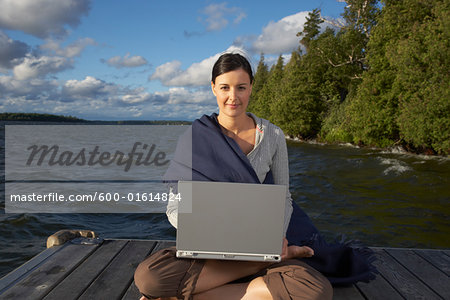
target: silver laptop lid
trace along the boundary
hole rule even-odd
[[[285,207],[286,187],[282,185],[251,184],[220,182],[180,181],[177,186],[181,197],[179,204],[177,239],[177,256],[184,257],[268,261],[279,261],[282,248]]]

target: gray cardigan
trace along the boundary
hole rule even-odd
[[[248,112],[247,114],[255,120],[256,126],[255,143],[254,147],[247,155],[247,156],[257,175],[260,181],[263,182],[268,171],[272,170],[274,181],[275,184],[286,185],[286,205],[284,229],[284,236],[286,234],[292,212],[292,199],[289,190],[289,168],[286,142],[284,134],[280,128],[266,120],[258,117],[253,114]],[[177,225],[177,201],[170,201],[168,204],[166,213],[169,221],[176,229]]]

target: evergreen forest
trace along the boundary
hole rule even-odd
[[[281,54],[276,63],[269,69],[262,53],[255,75],[252,96],[248,110],[261,117],[269,120],[281,128],[287,136],[303,139],[313,139],[330,143],[351,143],[359,145],[381,147],[400,146],[410,152],[445,155],[450,155],[450,97],[449,93],[450,17],[450,0],[348,0],[341,20],[332,20],[323,19],[319,8],[309,13],[303,31],[298,33],[299,47],[291,55],[289,61],[285,63]],[[330,25],[324,30],[319,29],[324,25]]]

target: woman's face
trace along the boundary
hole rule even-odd
[[[248,105],[249,99],[252,89],[252,85],[250,82],[250,77],[248,73],[242,69],[238,69],[223,74],[216,77],[215,83],[211,83],[213,93],[216,97],[220,112],[222,114],[232,117],[238,116],[245,112]]]

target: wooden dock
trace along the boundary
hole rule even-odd
[[[174,245],[174,241],[121,240],[77,238],[58,246],[54,246],[45,250],[17,269],[0,279],[0,299],[43,299],[47,300],[54,299],[139,299],[140,295],[133,281],[134,270],[140,262],[149,254],[160,249]],[[334,288],[334,299],[375,299],[389,300],[402,299],[450,299],[450,250],[407,249],[387,248],[373,248],[378,258],[376,265],[380,273],[375,280],[368,283],[358,283],[353,286]]]

